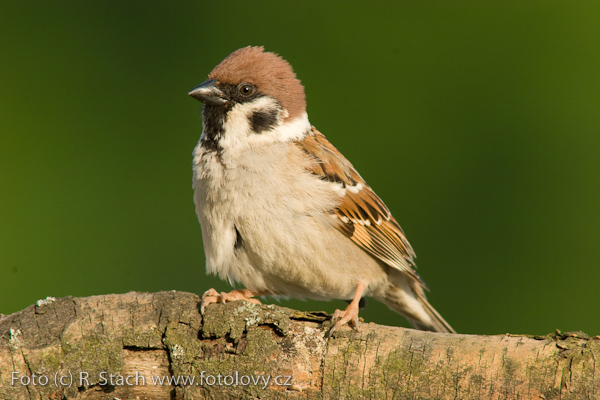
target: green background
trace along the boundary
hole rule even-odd
[[[0,2],[0,312],[8,315],[42,298],[142,291],[178,290],[202,293],[207,289],[229,290],[229,284],[205,275],[200,228],[195,216],[191,188],[191,152],[201,132],[200,104],[186,95],[189,89],[202,82],[211,68],[232,51],[247,44],[262,45],[289,60],[306,87],[310,120],[348,157],[401,223],[418,255],[419,272],[431,288],[429,300],[460,333],[548,333],[557,328],[600,334],[599,251],[600,221],[600,2],[513,1],[384,2],[178,2],[176,8],[164,2],[36,2],[6,1]],[[406,321],[373,300],[361,314],[366,321],[405,326]],[[286,301],[280,303],[301,309],[332,311],[346,303]]]

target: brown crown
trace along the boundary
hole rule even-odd
[[[278,100],[289,113],[287,120],[292,120],[306,111],[306,104],[304,88],[288,62],[275,53],[265,52],[263,46],[247,46],[233,52],[214,68],[208,76],[222,82],[236,85],[242,82],[249,82],[256,86],[261,92]]]

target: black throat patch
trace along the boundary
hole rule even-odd
[[[210,105],[204,105],[203,110],[203,128],[205,135],[202,141],[205,148],[209,151],[215,151],[220,153],[222,149],[219,142],[224,132],[224,125],[226,121],[229,109],[229,107]]]

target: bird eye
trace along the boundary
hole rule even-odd
[[[245,83],[245,82],[238,85],[238,91],[242,96],[247,97],[248,97],[254,94],[256,90],[255,86],[249,83]]]

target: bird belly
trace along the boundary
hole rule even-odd
[[[297,216],[289,226],[274,227],[277,221],[267,224],[240,224],[239,228],[242,239],[246,237],[243,249],[239,249],[238,260],[242,263],[237,267],[238,280],[248,288],[254,290],[265,290],[278,295],[319,300],[342,299],[353,299],[359,281],[367,285],[366,295],[381,292],[388,283],[386,269],[377,261],[324,221],[318,221],[329,216]],[[251,231],[273,229],[278,234],[266,235],[256,235]]]
[[[332,183],[323,181],[304,171],[304,167],[290,171],[287,150],[270,147],[267,154],[256,151],[247,159],[235,159],[235,168],[225,160],[218,161],[206,155],[197,157],[194,181],[196,211],[201,224],[208,272],[217,274],[223,279],[240,283],[250,290],[271,292],[276,295],[323,300],[332,299],[352,299],[359,281],[365,283],[367,296],[382,292],[388,283],[386,267],[365,252],[334,227],[331,212],[339,203],[339,197],[331,188]]]

